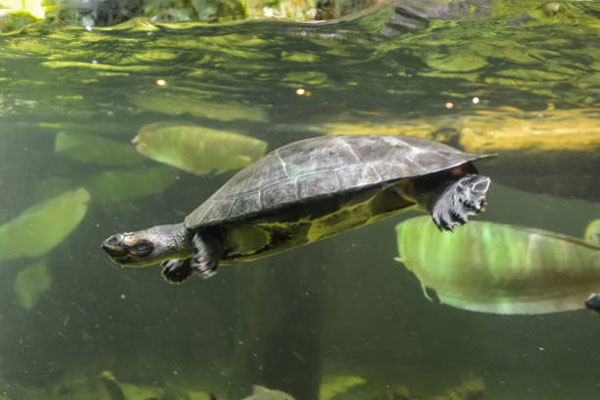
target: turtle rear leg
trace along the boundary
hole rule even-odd
[[[195,249],[195,253],[191,259],[191,268],[193,273],[199,275],[203,279],[209,278],[216,274],[218,263],[222,256],[223,250],[222,244],[220,240],[209,234],[203,234],[195,233],[192,239],[193,245]]]
[[[473,174],[462,177],[445,187],[442,193],[433,203],[430,209],[434,221],[440,230],[446,230],[453,231],[455,225],[462,225],[467,222],[468,216],[474,215],[480,212],[485,205],[485,196],[491,181],[489,177]]]

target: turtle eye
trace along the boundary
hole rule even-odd
[[[151,241],[145,240],[139,240],[138,242],[131,247],[130,252],[131,252],[138,256],[145,256],[149,254],[153,251],[154,247]]]

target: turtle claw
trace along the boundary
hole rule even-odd
[[[214,262],[206,262],[202,263],[197,260],[194,260],[193,265],[193,270],[194,274],[199,275],[201,279],[207,279],[215,275],[217,272],[218,263],[213,261]]]
[[[210,236],[202,237],[197,233],[193,236],[192,241],[196,250],[195,254],[192,259],[191,267],[195,275],[199,275],[202,279],[207,279],[215,275],[217,271],[218,263],[223,251],[222,248],[222,244]]]
[[[485,196],[491,180],[487,177],[478,175],[467,175],[448,186],[433,206],[432,215],[434,222],[440,230],[447,230],[453,232],[456,225],[464,225],[467,221],[469,216],[474,215],[483,210],[486,204]]]
[[[467,211],[464,207],[462,207],[460,202],[453,198],[451,203],[438,201],[432,213],[434,222],[441,231],[447,230],[448,231],[454,232],[454,227],[458,225],[463,225],[467,222],[468,216],[474,214],[474,212]]]
[[[198,275],[203,279],[209,278],[216,274],[217,262],[200,263],[195,257],[194,259],[178,260],[169,260],[161,263],[162,268],[162,276],[169,284],[179,285],[189,278],[193,274]]]
[[[443,211],[439,211],[434,214],[433,218],[434,222],[441,232],[445,230],[449,231],[454,232],[454,225],[460,225],[464,224],[461,219],[457,219],[455,215],[454,215],[448,210]]]
[[[182,260],[178,260],[169,260],[161,263],[162,268],[162,276],[168,283],[178,285],[182,283],[192,274],[193,270],[191,266],[190,259]]]

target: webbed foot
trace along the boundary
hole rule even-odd
[[[174,259],[172,260],[166,261],[160,264],[163,268],[161,273],[163,277],[168,283],[175,284],[180,284],[186,280],[193,272],[190,259],[180,260]]]
[[[461,178],[447,187],[435,203],[432,209],[432,216],[435,223],[440,230],[445,230],[454,231],[454,225],[462,225],[466,223],[469,216],[479,213],[485,207],[485,196],[491,181],[489,177],[477,175],[468,175]]]

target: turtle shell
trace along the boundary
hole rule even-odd
[[[341,135],[316,137],[295,142],[275,150],[240,171],[194,211],[185,218],[185,227],[193,230],[202,227],[245,220],[253,216],[274,212],[278,209],[337,194],[349,193],[370,187],[447,170],[468,162],[488,157],[488,155],[469,154],[443,144],[427,140],[411,137],[384,135]]]

